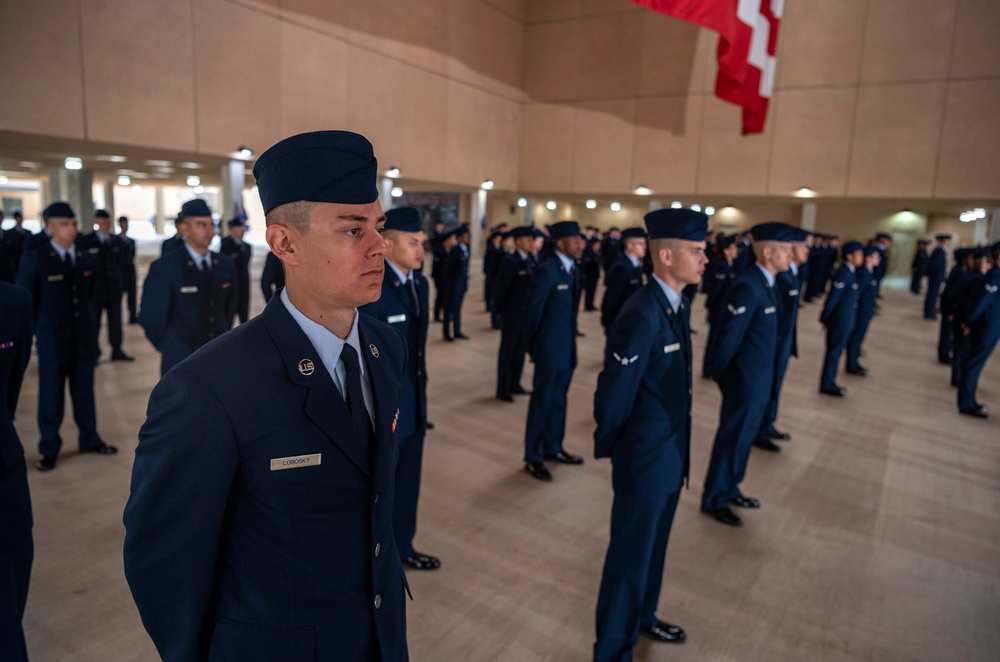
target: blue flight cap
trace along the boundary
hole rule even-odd
[[[469,234],[470,230],[468,225],[462,225],[455,229],[454,233],[456,237],[460,237]]]
[[[944,233],[940,233],[934,235],[935,240],[940,241],[948,240],[952,238],[951,234]]]
[[[258,159],[253,170],[265,214],[283,204],[300,201],[354,205],[370,204],[378,199],[377,178],[377,163],[371,143],[361,135],[345,131],[319,131],[300,134],[284,139],[268,149]]]
[[[857,241],[852,241],[845,243],[842,247],[842,255],[845,257],[850,254],[864,249],[863,245]]]
[[[97,218],[103,218],[110,219],[110,215],[106,210],[102,209],[95,210],[94,217]]]
[[[751,234],[754,241],[765,241],[788,242],[796,241],[796,228],[788,224],[780,222],[765,222],[751,227]]]
[[[412,207],[396,207],[385,212],[386,220],[385,229],[414,233],[422,231],[422,222],[420,211]]]
[[[991,246],[991,251],[995,253],[1000,252],[1000,241],[998,241]]]
[[[54,217],[65,218],[75,218],[75,214],[69,204],[65,202],[55,202],[46,207],[43,212],[43,219],[47,220]]]
[[[511,230],[509,234],[515,239],[528,237],[532,237],[534,233],[534,228],[530,226],[520,226]]]
[[[989,258],[991,254],[991,248],[987,246],[981,246],[973,250],[973,254],[975,258]]]
[[[887,239],[891,241],[892,237],[888,234],[883,232],[880,232],[876,234],[875,238],[876,240]]]
[[[798,243],[807,243],[809,235],[809,231],[801,228],[795,228],[795,235],[792,241]]]
[[[622,232],[621,237],[623,240],[645,238],[646,234],[642,228],[636,227],[628,228]]]
[[[536,239],[541,238],[543,239],[548,238],[548,235],[539,228],[535,228],[532,233],[532,237]]]
[[[734,244],[738,237],[737,233],[732,235],[721,235],[717,238],[716,242],[716,246],[722,249],[725,249]]]
[[[194,199],[183,203],[181,210],[176,220],[180,220],[187,217],[211,217],[212,213],[206,202],[201,199]]]
[[[668,238],[690,241],[704,241],[707,235],[708,221],[708,216],[702,212],[682,208],[678,209],[664,208],[647,213],[644,217],[649,239],[661,239]]]
[[[227,227],[245,227],[246,225],[247,218],[244,214],[239,214],[227,222]]]
[[[572,237],[580,235],[579,224],[575,221],[562,221],[554,224],[549,227],[549,236],[554,240],[564,238]]]
[[[879,249],[874,245],[871,245],[864,247],[863,252],[866,257],[875,253],[879,253]]]

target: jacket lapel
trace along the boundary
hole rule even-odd
[[[387,467],[386,463],[382,462],[382,454],[390,449],[390,438],[393,432],[393,423],[396,417],[395,402],[387,403],[385,397],[378,397],[378,394],[388,394],[398,390],[398,384],[394,385],[389,372],[388,362],[380,353],[375,337],[368,329],[368,319],[362,315],[359,321],[359,337],[366,375],[373,395],[375,440],[374,458],[377,467]],[[392,411],[388,411],[387,406],[395,407]]]

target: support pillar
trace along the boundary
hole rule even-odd
[[[90,169],[70,170],[63,168],[54,168],[49,171],[49,192],[50,198],[44,202],[44,206],[56,201],[65,201],[72,207],[77,216],[78,226],[81,230],[89,231],[92,224],[94,208],[93,197],[93,173]]]
[[[103,185],[104,199],[104,208],[108,213],[112,220],[112,231],[114,231],[114,224],[117,217],[115,210],[115,203],[114,194],[115,184],[114,180],[106,180]]]
[[[154,228],[157,235],[161,235],[165,234],[165,196],[163,188],[159,186],[154,187],[155,207],[155,215]]]
[[[816,228],[817,204],[813,202],[802,203],[800,218],[800,227],[810,232],[814,232]]]
[[[535,224],[535,210],[536,200],[532,197],[528,197],[526,200],[526,206],[524,207],[523,224],[527,226],[531,226]]]
[[[243,200],[243,192],[246,176],[246,162],[234,159],[222,166],[221,171],[222,190],[219,205],[220,220],[219,227],[220,236],[228,236],[228,226],[227,221],[238,215],[246,215]]]
[[[471,257],[481,257],[483,252],[482,242],[483,234],[483,229],[487,222],[486,214],[487,206],[487,190],[481,188],[476,190],[471,194],[470,207],[470,232],[471,230],[470,245],[471,249],[470,254]]]
[[[993,209],[989,219],[990,226],[988,236],[990,244],[1000,241],[1000,207]]]
[[[380,179],[379,192],[379,201],[382,208],[383,212],[392,208],[395,206],[394,199],[392,198],[391,191],[394,186],[395,180],[390,177],[384,176]]]

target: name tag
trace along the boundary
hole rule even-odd
[[[853,290],[857,290],[858,288],[858,284],[856,283],[851,285]]]
[[[198,293],[198,286],[182,286],[179,291],[179,292],[183,294],[190,293]]]
[[[49,276],[48,275],[47,281],[51,282],[52,281],[60,281],[64,279],[64,275],[62,274],[54,274]]]
[[[798,296],[799,294],[799,290],[797,289],[793,290],[790,290],[788,293],[789,296]]]
[[[664,353],[670,353],[679,350],[681,346],[680,343],[674,343],[669,345],[664,346]]]
[[[776,309],[776,308],[772,306],[764,309],[764,313],[767,314],[771,314],[775,313]]]
[[[527,271],[525,270],[520,270],[522,271],[518,271],[517,274],[518,276],[522,276],[527,275]]]
[[[737,316],[742,314],[746,312],[746,306],[740,306],[739,308],[735,308],[732,304],[727,304],[728,309],[732,315]]]
[[[93,254],[99,253],[101,248],[97,247],[93,247],[88,249],[88,253]]]
[[[1000,287],[1000,286],[991,286],[987,283],[985,286],[987,292],[992,293],[996,293]]]
[[[566,290],[570,287],[569,286],[568,284],[558,284],[556,289],[559,290]]]
[[[834,282],[833,287],[836,289],[842,289],[845,287],[845,283],[841,282]]]
[[[270,470],[274,471],[320,465],[321,463],[321,453],[316,454],[270,459]]]
[[[392,324],[406,321],[406,314],[400,314],[398,315],[392,315],[387,318],[387,323]]]

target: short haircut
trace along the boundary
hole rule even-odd
[[[267,213],[265,217],[265,225],[268,227],[274,224],[282,224],[296,229],[302,234],[306,234],[309,229],[312,211],[318,203],[307,201],[297,201],[277,206]]]

